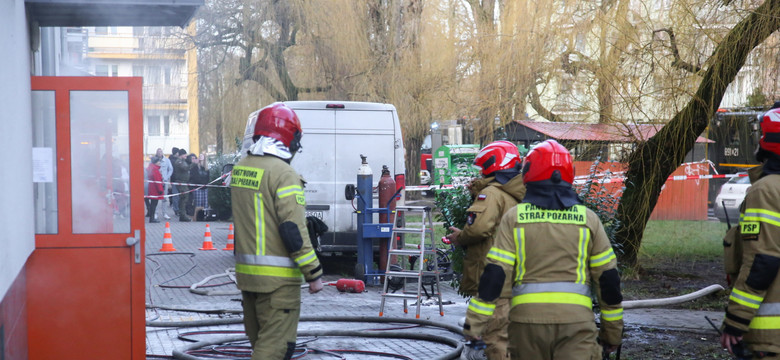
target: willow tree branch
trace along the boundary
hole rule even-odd
[[[592,73],[596,73],[596,67],[590,62],[583,59],[587,59],[587,57],[581,53],[576,51],[568,50],[563,53],[561,57],[562,69],[567,73],[575,76],[580,69],[586,70]],[[581,60],[575,61],[571,61],[571,55],[576,55]]]
[[[698,66],[689,63],[681,59],[678,48],[675,35],[673,29],[663,28],[662,29],[654,30],[653,33],[654,34],[661,32],[666,32],[669,36],[670,42],[670,46],[674,59],[671,65],[678,68],[685,70],[692,73],[697,73],[703,69]]]
[[[536,87],[536,85],[532,85],[529,92],[529,96],[530,104],[535,111],[541,116],[546,119],[552,122],[562,122],[563,120],[560,116],[554,113],[542,105],[540,100],[540,96]]]

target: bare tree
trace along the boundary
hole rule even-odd
[[[423,28],[431,25],[425,19],[423,0],[375,0],[364,2],[342,1],[331,1],[324,7],[319,4],[306,4],[302,9],[306,23],[305,36],[311,48],[310,55],[317,63],[316,68],[321,69],[330,88],[328,95],[349,100],[393,103],[396,107],[401,123],[406,154],[407,182],[413,184],[418,182],[420,148],[429,128],[436,95],[448,87],[441,85],[445,78],[443,70],[427,64],[426,45],[433,44],[423,34]]]
[[[671,2],[666,9],[627,0],[588,2],[541,3],[529,1],[423,0],[318,1],[230,0],[209,2],[200,16],[198,45],[202,47],[203,122],[211,121],[223,131],[217,142],[240,136],[246,114],[274,100],[323,99],[387,102],[397,105],[404,135],[409,183],[416,183],[420,145],[432,121],[465,117],[473,119],[478,140],[492,141],[495,116],[499,116],[501,124],[525,117],[525,111],[552,121],[590,121],[615,124],[620,129],[638,121],[667,125],[652,139],[636,138],[636,151],[630,155],[628,177],[618,216],[622,225],[616,239],[624,247],[623,261],[635,265],[642,234],[666,178],[681,163],[746,60],[775,59],[777,40],[770,36],[777,28],[778,0],[769,0],[762,4],[711,4],[697,0]],[[777,94],[776,71],[760,71],[771,81],[760,86],[767,95]],[[763,43],[760,54],[750,55],[752,50]]]
[[[697,90],[685,107],[680,111],[653,137],[639,145],[629,158],[626,187],[618,209],[618,217],[622,225],[616,233],[616,240],[623,248],[622,263],[631,266],[636,265],[643,232],[651,213],[657,202],[661,189],[667,178],[682,162],[686,153],[692,149],[696,138],[707,128],[708,121],[718,108],[728,86],[734,79],[753,49],[763,42],[774,32],[780,28],[780,0],[768,0],[749,13],[731,29],[728,33],[718,44],[708,61]]]

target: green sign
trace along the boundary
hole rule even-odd
[[[479,176],[479,170],[473,166],[474,160],[480,149],[479,145],[475,144],[466,144],[464,145],[445,145],[440,147],[433,152],[433,171],[432,176],[434,185],[456,185],[468,183],[473,178]]]

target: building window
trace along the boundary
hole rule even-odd
[[[158,116],[148,116],[147,128],[147,132],[149,136],[160,136],[160,117]]]
[[[167,115],[163,117],[164,125],[163,123],[164,129],[164,136],[170,136],[170,116]]]
[[[118,65],[111,65],[111,76],[113,77],[117,77],[118,75]]]
[[[161,68],[158,66],[150,66],[147,68],[148,76],[148,84],[152,84],[152,85],[161,83],[160,75],[161,73]]]
[[[143,77],[144,66],[135,65],[133,67],[133,76],[138,77]]]
[[[95,65],[95,76],[108,76],[108,65]]]
[[[137,37],[143,36],[144,34],[144,29],[146,28],[139,26],[134,26],[133,29],[133,35]]]
[[[172,72],[170,67],[165,67],[164,70],[164,75],[163,80],[165,85],[170,85],[172,81],[171,80]]]
[[[95,27],[95,34],[98,35],[107,35],[108,33],[108,27]]]
[[[148,33],[148,35],[153,36],[159,36],[162,34],[161,29],[162,31],[162,27],[157,26],[147,27]]]

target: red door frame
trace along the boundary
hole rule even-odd
[[[127,354],[127,359],[138,360],[145,359],[145,258],[143,253],[145,239],[143,189],[143,118],[142,77],[44,77],[32,76],[31,87],[33,91],[55,91],[56,135],[56,165],[58,221],[58,234],[37,234],[35,238],[35,250],[28,265],[31,273],[46,274],[46,278],[58,276],[45,271],[47,265],[35,260],[37,251],[41,253],[40,258],[50,261],[63,254],[65,266],[79,264],[65,252],[99,253],[100,249],[112,248],[117,252],[119,247],[125,249],[127,261],[130,265],[130,284],[117,284],[117,286],[128,286],[129,300],[129,304],[99,304],[96,309],[109,309],[113,306],[130,306],[129,333],[131,354]],[[130,196],[129,203],[130,233],[73,234],[71,171],[70,91],[125,91],[128,97],[129,185]],[[28,286],[28,305],[31,297],[41,307],[41,297],[49,297],[56,302],[58,294],[42,294],[46,286]],[[135,230],[140,230],[140,263],[135,263],[135,249],[125,242],[134,235]],[[31,325],[51,321],[46,319],[35,319],[36,308],[28,306],[28,320]],[[30,330],[29,346],[31,350],[40,346],[52,346],[35,339],[34,332]],[[122,273],[127,271],[127,263],[117,264],[102,260],[101,267],[122,266]],[[78,349],[70,355],[61,353],[61,360],[70,357],[81,359]],[[89,301],[100,302],[103,297],[98,293]],[[85,327],[90,325],[80,324],[71,324],[75,327]],[[36,282],[28,276],[28,283]],[[87,308],[95,304],[83,304]],[[88,331],[100,331],[100,329],[89,329]],[[93,261],[101,262],[100,258]]]

